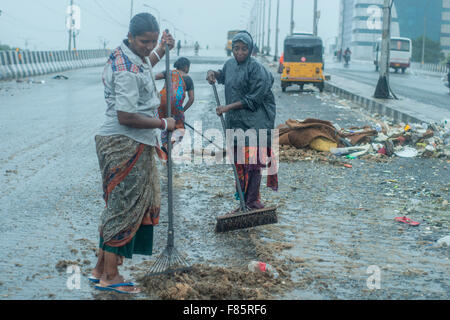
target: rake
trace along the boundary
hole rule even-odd
[[[172,160],[171,156],[172,150],[172,144],[168,142],[167,147],[168,161],[167,159],[168,177],[168,230],[167,245],[164,251],[160,255],[150,269],[147,276],[153,276],[165,274],[172,274],[176,272],[182,272],[189,271],[191,268],[186,261],[184,257],[186,255],[180,253],[174,246],[173,208]],[[167,116],[171,118],[171,97],[172,81],[169,58],[169,48],[167,43],[165,48],[166,60],[166,79],[167,101]],[[171,141],[171,136],[172,134],[169,130],[168,135],[168,141]],[[170,33],[169,32],[166,28],[166,33]]]
[[[278,223],[276,212],[277,207],[273,206],[260,209],[252,210],[246,206],[244,197],[234,161],[231,160],[240,202],[240,211],[235,213],[230,213],[217,217],[216,232],[223,232],[269,224]],[[217,107],[221,105],[215,84],[212,84],[217,105]],[[222,113],[220,117],[225,136],[226,136],[226,126]]]

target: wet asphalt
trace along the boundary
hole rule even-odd
[[[395,158],[382,162],[356,159],[347,161],[353,168],[318,160],[315,156],[299,157],[298,161],[279,163],[279,192],[261,188],[264,203],[278,205],[279,224],[223,234],[214,233],[215,217],[235,208],[238,204],[234,199],[233,175],[230,166],[225,164],[176,163],[174,169],[175,246],[185,254],[189,262],[228,266],[243,266],[258,257],[249,233],[257,236],[263,246],[276,242],[288,243],[290,248],[276,253],[278,264],[290,264],[292,260],[302,261],[291,270],[291,278],[300,283],[296,288],[277,295],[275,299],[448,299],[450,295],[449,249],[435,246],[436,240],[449,234],[450,212],[448,207],[450,182],[449,164],[446,159]],[[0,129],[2,133],[0,160],[0,230],[2,245],[0,251],[0,299],[92,299],[96,293],[87,278],[96,261],[95,252],[98,242],[98,221],[103,205],[100,174],[95,151],[94,136],[103,119],[105,107],[101,77],[102,67],[64,72],[69,80],[54,80],[51,75],[41,77],[46,83],[36,84],[9,82],[0,83]],[[372,124],[371,120],[356,106],[331,94],[309,87],[309,92],[299,92],[295,86],[282,93],[274,67],[269,66],[275,77],[274,91],[277,105],[277,126],[289,119],[315,118],[332,121],[343,127]],[[212,90],[205,80],[206,70],[220,68],[226,57],[212,54],[203,57],[202,52],[192,65],[190,73],[194,80],[196,101],[186,115],[186,121],[191,124],[201,119],[204,130],[210,128],[220,129]],[[166,245],[167,232],[166,183],[164,166],[160,165],[163,205],[160,224],[155,230],[154,255],[150,257],[135,256],[132,261],[125,261],[123,275],[132,278],[136,269],[146,261],[153,261]],[[395,222],[395,217],[404,215],[422,223],[418,228]],[[80,283],[76,282],[76,271],[81,272]],[[223,100],[223,88],[219,86],[219,94]]]

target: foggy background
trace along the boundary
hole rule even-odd
[[[198,41],[203,49],[208,46],[214,49],[224,49],[227,31],[231,29],[247,29],[251,10],[255,0],[182,0],[148,1],[134,0],[133,13],[150,12],[161,19],[161,29],[169,28],[177,40],[193,42]],[[68,46],[68,32],[66,28],[66,12],[70,0],[19,0],[11,1],[1,0],[0,5],[0,44],[32,50],[66,50]],[[77,49],[84,49],[111,48],[117,47],[127,34],[131,10],[131,0],[74,0],[74,4],[81,8],[81,29],[76,39]],[[338,30],[339,16],[339,0],[318,0],[318,9],[321,14],[318,27],[318,33],[326,46],[333,42]],[[294,11],[295,31],[305,31],[312,32],[313,14],[313,0],[294,0]],[[280,0],[279,41],[279,52],[281,52],[282,41],[289,32],[291,0]],[[274,54],[276,11],[277,0],[272,0],[271,21],[271,53]],[[267,13],[270,0],[266,0]],[[267,42],[267,28],[264,41]]]

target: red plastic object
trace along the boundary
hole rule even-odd
[[[396,217],[395,219],[396,221],[405,223],[413,226],[417,226],[421,224],[420,223],[412,220],[411,219],[406,217],[407,216],[402,216],[404,217]]]

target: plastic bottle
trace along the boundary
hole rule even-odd
[[[382,132],[382,128],[380,124],[377,123],[377,124],[373,126],[373,129],[377,131],[378,132]]]
[[[278,278],[279,275],[275,268],[269,264],[263,262],[257,261],[251,261],[248,265],[248,267],[249,271],[254,272],[259,272],[263,273],[266,272],[270,275],[275,279]]]

